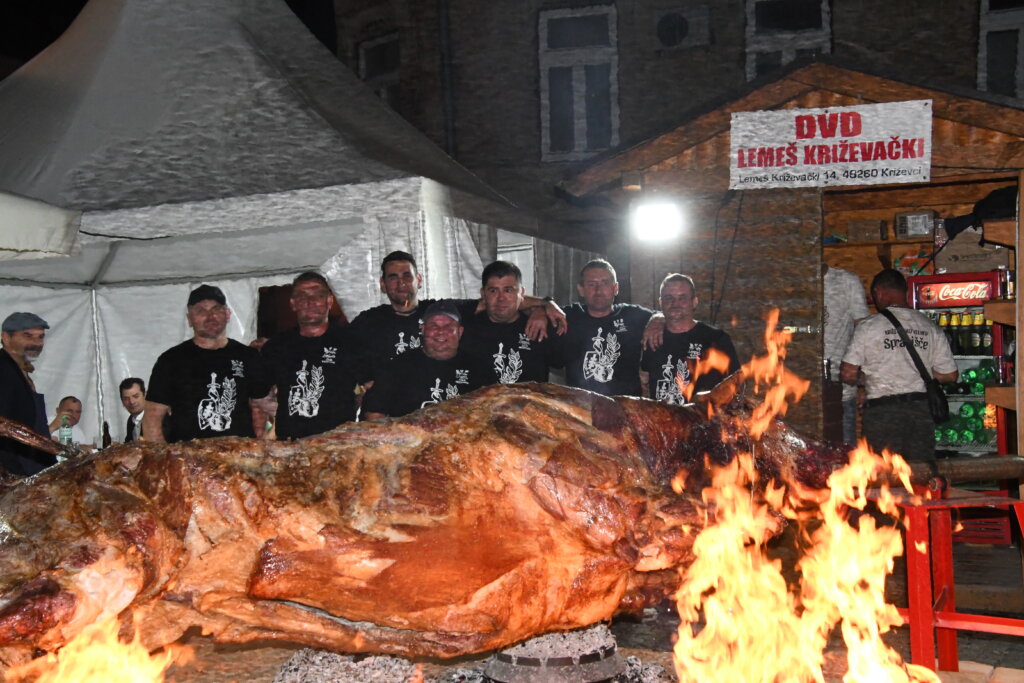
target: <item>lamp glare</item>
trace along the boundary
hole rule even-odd
[[[638,240],[648,242],[665,242],[676,238],[681,234],[683,219],[681,210],[677,203],[666,201],[638,204],[633,213],[633,230]]]

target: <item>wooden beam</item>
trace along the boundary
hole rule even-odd
[[[810,65],[701,116],[663,135],[597,162],[559,184],[562,189],[576,196],[583,196],[620,182],[622,172],[643,170],[674,156],[728,130],[733,112],[777,109],[815,90],[831,92],[862,102],[886,102],[919,99],[933,100],[933,116],[976,128],[986,129],[1024,138],[1024,111],[820,63]],[[944,146],[933,149],[933,166],[954,169],[997,169],[1024,168],[1024,140],[999,145]]]
[[[1015,366],[1018,370],[1015,381],[1016,406],[1024,406],[1024,392],[1022,392],[1021,371],[1021,364],[1024,359],[1024,344],[1017,343],[1015,350]],[[1024,410],[1016,409],[1016,435],[1017,439],[1016,448],[1016,453],[1024,453]],[[1024,320],[1024,297],[1017,295],[1016,300],[1016,321]],[[1015,269],[1018,274],[1024,271],[1020,270],[1024,264],[1024,250],[1017,248],[1015,252]],[[1018,190],[1018,200],[1017,215],[1021,216],[1022,204],[1021,194]],[[1018,175],[1018,188],[1024,185],[1024,170]],[[1017,243],[1020,244],[1020,227],[1018,223],[1017,228]],[[1024,484],[1019,484],[1019,494],[1024,495]],[[1024,557],[1024,544],[1021,545],[1022,557]]]
[[[728,190],[729,180],[729,170],[727,166],[716,166],[711,168],[692,170],[654,171],[644,173],[644,183],[647,188],[671,188],[673,192],[680,192],[684,191],[689,195],[720,195]]]
[[[984,314],[986,318],[992,320],[993,322],[1010,326],[1016,326],[1016,303],[1013,301],[991,301],[984,304]]]
[[[972,183],[956,181],[923,185],[876,185],[851,188],[836,188],[823,192],[824,212],[885,209],[899,208],[916,205],[928,206],[962,204],[973,204],[993,190],[1008,185],[1016,183],[1016,173],[1001,178]]]
[[[1017,230],[1016,219],[1012,218],[1010,219],[994,220],[983,220],[983,234],[985,242],[994,242],[1012,249],[1017,249]]]
[[[979,169],[1015,169],[1024,168],[1024,142],[1009,142],[1004,144],[986,145],[953,145],[934,147],[932,151],[932,165],[941,167]]]
[[[873,102],[883,102],[926,99],[933,100],[933,116],[977,127],[999,131],[1024,138],[1024,114],[1021,110],[896,81],[821,63],[810,65],[791,74],[786,78],[814,87]]]
[[[729,129],[731,122],[731,113],[735,111],[753,111],[777,108],[811,90],[804,85],[787,79],[782,79],[750,93],[677,128],[672,131],[598,162],[559,184],[560,188],[576,196],[583,196],[620,180],[622,172],[646,169]],[[723,160],[727,169],[729,160]]]

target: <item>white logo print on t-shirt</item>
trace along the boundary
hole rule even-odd
[[[672,405],[683,405],[686,401],[680,389],[680,382],[676,380],[678,376],[683,385],[689,385],[691,381],[689,367],[684,359],[680,359],[673,365],[671,353],[662,367],[662,378],[656,384],[656,394],[655,399]]]
[[[594,379],[599,382],[605,383],[612,380],[614,372],[614,366],[620,355],[620,345],[616,334],[610,332],[606,337],[602,337],[603,328],[598,328],[596,336],[592,338],[593,343],[592,350],[587,352],[584,356],[583,373],[585,379]]]
[[[323,370],[320,366],[315,365],[307,372],[307,361],[303,360],[301,369],[296,373],[296,383],[289,388],[288,403],[289,416],[297,414],[303,417],[310,418],[318,415],[319,407],[319,401],[324,391],[325,386]]]
[[[503,353],[504,344],[499,343],[498,352],[492,356],[494,359],[494,369],[500,383],[507,384],[515,383],[522,374],[522,363],[520,355],[517,350],[510,350],[508,354]]]
[[[232,414],[235,407],[237,396],[236,383],[233,378],[225,378],[222,384],[217,384],[217,373],[211,373],[211,381],[208,385],[208,397],[200,401],[198,405],[198,423],[200,429],[209,429],[215,431],[225,431],[231,428]]]

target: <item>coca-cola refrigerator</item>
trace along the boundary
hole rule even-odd
[[[946,386],[951,416],[948,422],[937,426],[937,454],[941,457],[973,456],[998,453],[1008,453],[1012,443],[1007,432],[1012,421],[1007,419],[1006,410],[985,402],[985,386],[996,384],[1005,379],[1004,342],[1004,328],[984,318],[983,304],[1000,296],[1005,273],[1001,271],[984,272],[912,276],[908,278],[910,305],[928,315],[942,328],[950,342],[960,373],[959,381]]]

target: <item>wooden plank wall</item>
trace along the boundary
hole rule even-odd
[[[657,308],[658,284],[668,272],[683,272],[695,278],[700,302],[696,317],[729,331],[742,361],[764,352],[765,317],[772,308],[780,308],[780,324],[820,329],[822,322],[821,247],[822,206],[820,192],[817,188],[736,192],[693,199],[688,205],[690,227],[678,244],[652,246],[634,241],[631,246],[631,273],[632,301]],[[796,334],[789,347],[787,367],[812,383],[802,402],[792,408],[787,421],[813,435],[822,434],[821,395],[821,372],[822,352],[820,332]]]

